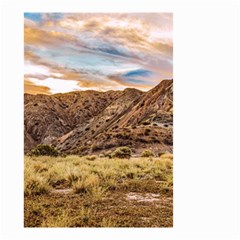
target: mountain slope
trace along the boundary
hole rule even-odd
[[[144,94],[139,98],[137,103],[130,108],[125,114],[118,118],[118,120],[112,123],[112,125],[103,132],[94,138],[95,139],[91,143],[93,150],[99,151],[113,148],[119,146],[130,146],[134,152],[138,155],[140,154],[142,150],[148,148],[157,153],[167,151],[172,152],[173,136],[173,80],[164,80],[158,84],[155,88]]]
[[[24,147],[26,152],[30,150],[32,146],[41,143],[45,143],[49,144],[57,138],[71,131],[80,125],[88,123],[94,116],[96,116],[122,93],[118,91],[98,92],[96,91],[87,91],[83,92],[73,92],[64,94],[46,95],[39,94],[39,95],[24,94],[24,120],[25,142]]]
[[[135,154],[139,154],[143,149],[148,148],[157,153],[164,151],[172,151],[173,97],[173,80],[163,80],[155,87],[146,93],[135,89],[126,89],[123,91],[118,91],[98,92],[94,91],[74,92],[64,94],[46,95],[24,95],[25,108],[24,115],[24,143],[25,153],[40,143],[54,144],[61,152],[77,154],[82,154],[99,153],[103,151],[111,150],[119,146],[130,146]]]
[[[119,124],[123,126],[127,126],[138,125],[142,123],[151,123],[156,122],[158,117],[162,119],[164,115],[167,119],[169,115],[172,121],[173,97],[173,82],[170,80],[164,80],[151,90],[145,95],[143,97],[139,103],[133,107],[133,109],[121,120]],[[163,123],[161,120],[159,123]]]
[[[94,142],[94,138],[111,127],[111,125],[132,108],[137,102],[140,96],[141,96],[145,93],[135,89],[125,89],[122,93],[116,100],[111,103],[99,114],[91,119],[90,123],[83,124],[72,131],[58,140],[57,145],[58,149],[65,152],[73,151],[80,147],[80,153],[84,147],[86,151],[91,149],[92,142]]]

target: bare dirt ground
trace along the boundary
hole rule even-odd
[[[145,184],[152,184],[149,189],[153,192],[139,191],[139,189],[132,187],[132,191],[124,190],[124,188],[109,192],[101,199],[93,202],[89,196],[76,194],[70,189],[60,189],[54,190],[48,195],[33,196],[25,197],[25,216],[24,223],[25,227],[173,227],[173,197],[171,192],[165,193],[159,193],[157,190],[157,185],[153,186],[153,182],[145,182]]]

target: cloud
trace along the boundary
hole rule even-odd
[[[79,13],[25,13],[24,28],[25,54],[25,79],[35,79],[31,84],[42,84],[53,91],[53,86],[49,82],[54,80],[59,81],[62,88],[58,88],[59,91],[65,92],[68,87],[60,81],[64,81],[70,86],[75,89],[81,89],[85,88],[106,90],[111,89],[122,89],[125,87],[135,87],[147,90],[164,78],[172,78],[172,14],[150,13]]]
[[[72,91],[77,90],[83,90],[78,87],[77,81],[70,80],[66,81],[63,81],[57,78],[48,78],[43,81],[40,80],[35,78],[29,78],[29,79],[36,87],[40,87],[37,89],[42,89],[47,88],[48,93],[51,92],[49,93],[53,94],[61,92],[63,93]],[[44,84],[44,87],[41,85]]]
[[[49,94],[47,95],[51,94],[50,89],[50,88],[46,86],[36,85],[31,81],[30,80],[25,78],[24,81],[24,91],[25,93],[38,94]]]

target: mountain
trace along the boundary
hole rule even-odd
[[[143,149],[150,149],[156,153],[166,151],[172,152],[173,136],[173,80],[163,80],[155,87],[146,93],[136,89],[128,88],[122,91],[109,91],[105,92],[89,91],[69,92],[71,93],[48,95],[36,95],[24,94],[24,151],[26,153],[40,143],[51,144],[55,145],[59,151],[68,153],[84,155],[103,152],[114,149],[119,146],[129,146],[136,155],[140,154]]]
[[[57,138],[62,136],[78,127],[88,123],[93,118],[103,111],[111,102],[116,100],[121,95],[120,91],[97,92],[95,91],[86,91],[82,92],[73,92],[64,94],[44,95],[41,94],[37,95],[24,94],[24,122],[25,152],[40,143],[50,143]]]

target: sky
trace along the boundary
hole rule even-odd
[[[122,90],[126,88],[134,88],[146,91],[158,84],[162,79],[171,79],[173,74],[172,57],[173,53],[172,32],[172,13],[166,13],[68,13],[24,13],[24,89],[25,93],[36,94],[52,94],[83,90],[95,90],[99,91],[118,90]]]

